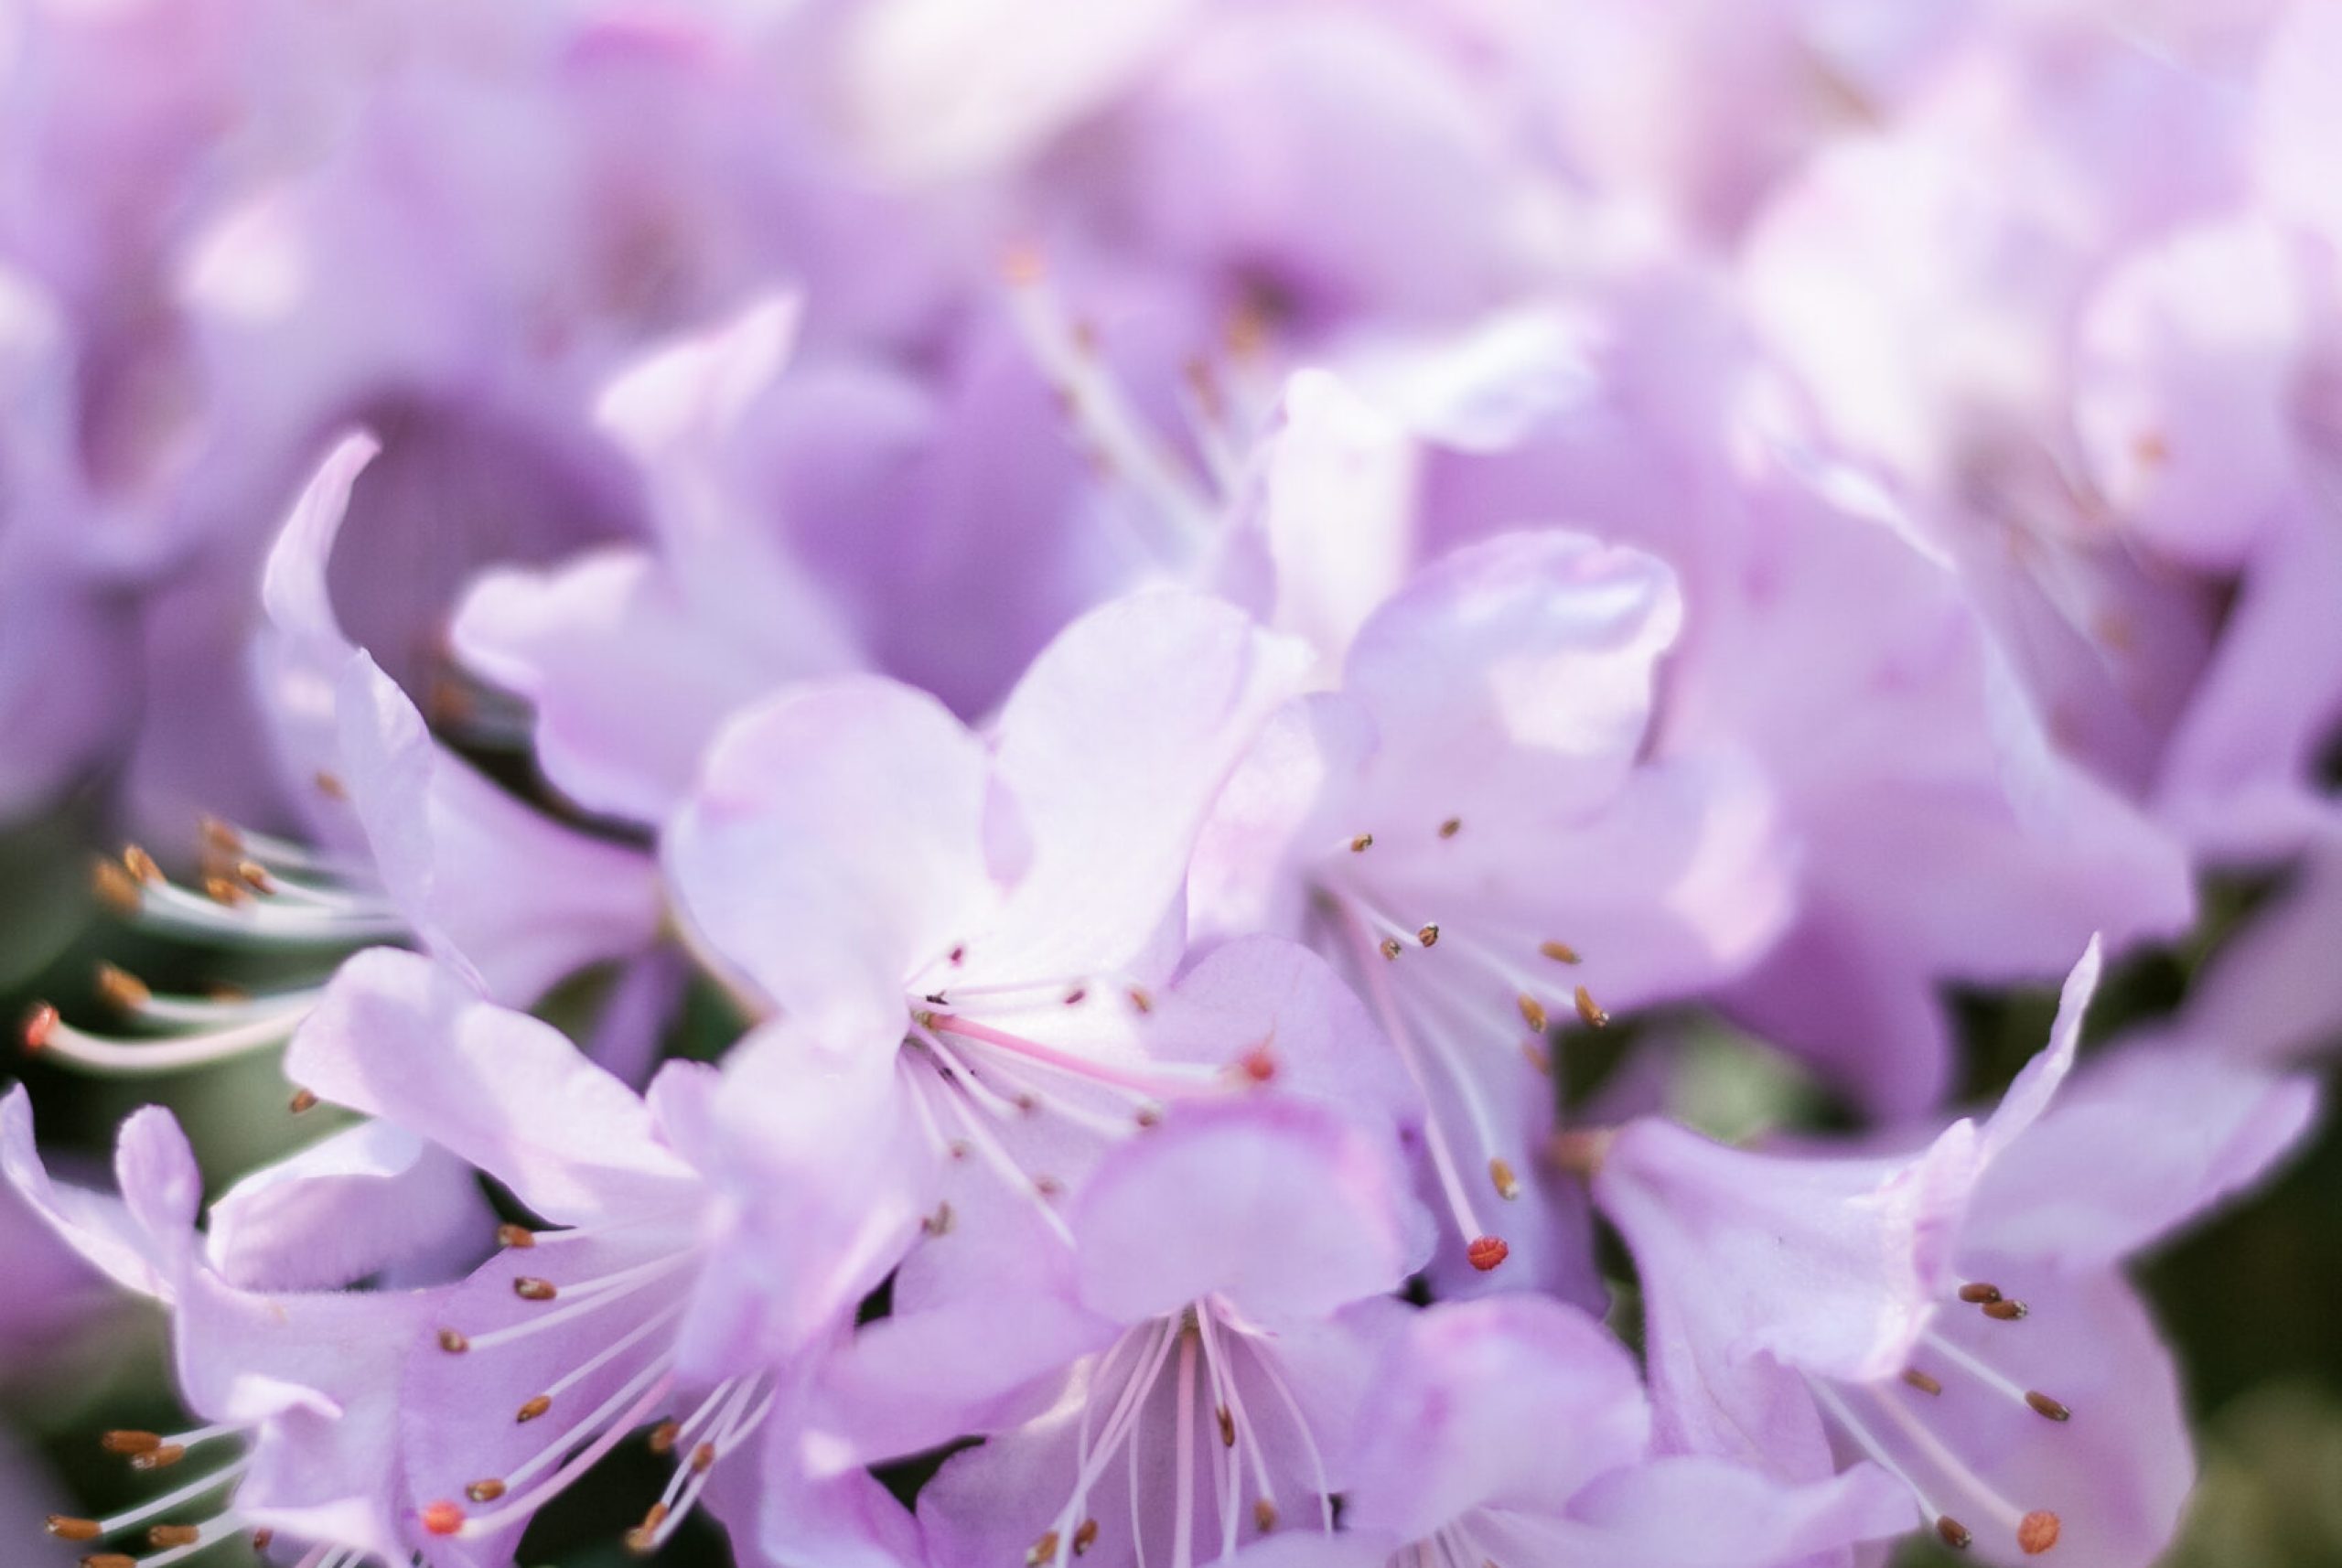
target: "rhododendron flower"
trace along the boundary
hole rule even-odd
[[[53,1515],[49,1532],[71,1542],[115,1539],[143,1525],[158,1552],[146,1563],[171,1563],[242,1531],[277,1531],[318,1543],[316,1563],[404,1557],[412,1543],[411,1520],[402,1516],[395,1369],[403,1344],[433,1313],[432,1293],[255,1293],[234,1288],[202,1258],[196,1224],[202,1184],[190,1148],[168,1112],[146,1107],[123,1125],[116,1150],[119,1197],[53,1184],[34,1148],[30,1106],[20,1087],[0,1101],[0,1169],[14,1190],[85,1258],[124,1287],[158,1299],[172,1310],[175,1364],[183,1398],[206,1424],[182,1434],[109,1433],[105,1445],[142,1470],[172,1469],[195,1452],[231,1448],[233,1456],[167,1491],[100,1520]],[[199,1524],[154,1523],[222,1491],[230,1498]]]
[[[369,436],[349,435],[335,448],[289,516],[269,557],[261,594],[267,618],[252,642],[253,680],[265,695],[283,770],[306,808],[307,840],[291,841],[209,822],[202,892],[168,883],[151,856],[134,848],[103,872],[100,890],[145,925],[199,940],[331,956],[379,940],[412,940],[513,1002],[532,1002],[566,975],[601,959],[628,956],[649,945],[661,914],[654,866],[648,857],[554,822],[504,792],[429,735],[414,705],[342,632],[327,590],[326,569],[355,481],[378,447]],[[157,995],[134,976],[114,971],[109,993],[136,1023],[177,1037],[160,1041],[101,1039],[43,1014],[27,1036],[34,1047],[101,1071],[147,1072],[178,1069],[283,1044],[317,994],[313,987],[226,1000]]]
[[[766,1303],[774,1333],[800,1338],[877,1283],[932,1211],[939,1161],[969,1157],[1043,1208],[1079,1176],[1098,1136],[1123,1137],[1182,1097],[1225,1092],[1249,1050],[1273,1073],[1274,1040],[1236,1036],[1213,1061],[1158,1060],[1147,1038],[1183,948],[1180,897],[1189,848],[1220,782],[1305,666],[1301,653],[1218,601],[1163,592],[1094,611],[1054,641],[1010,697],[989,746],[924,695],[874,679],[809,684],[736,721],[714,747],[697,793],[665,835],[665,857],[683,909],[710,953],[781,1016],[741,1043],[734,1070],[770,1087],[736,1099],[737,1142],[781,1201],[757,1216],[752,1252],[790,1307]],[[1277,1015],[1276,989],[1248,1009],[1263,1026]],[[1050,1142],[1024,1147],[1026,1125]]]
[[[1783,917],[1781,874],[1762,783],[1735,767],[1644,762],[1657,663],[1678,632],[1681,609],[1671,574],[1652,558],[1561,531],[1509,535],[1458,552],[1425,569],[1365,621],[1349,646],[1339,692],[1305,698],[1279,716],[1219,805],[1196,871],[1198,909],[1224,927],[1286,929],[1307,938],[1347,972],[1403,1057],[1427,1108],[1428,1160],[1456,1259],[1486,1273],[1520,1245],[1545,1251],[1549,1237],[1530,1156],[1550,1127],[1549,1030],[1572,1019],[1599,1027],[1610,1007],[1665,999],[1731,973],[1760,952]],[[1576,1259],[1547,1257],[1527,1271],[1549,1280],[1583,1268]]]
[[[1739,1152],[1652,1119],[1572,1144],[1593,1165],[1595,1199],[1628,1239],[1646,1287],[1661,1438],[1671,1449],[1731,1456],[1789,1480],[1828,1475],[1844,1454],[1869,1458],[1897,1475],[1941,1539],[2009,1563],[2057,1548],[2060,1562],[2143,1563],[2166,1541],[2193,1476],[2169,1359],[2116,1266],[2122,1257],[2259,1173],[2300,1134],[2315,1101],[2313,1089],[2186,1058],[2178,1070],[2122,1062],[2058,1105],[2100,961],[2094,945],[2068,980],[2051,1041],[1985,1122],[1956,1122],[1917,1156]],[[2113,1127],[2153,1150],[2116,1175],[2102,1157]]]
[[[497,1178],[553,1230],[501,1227],[500,1254],[434,1301],[433,1317],[403,1340],[396,1388],[403,1458],[432,1560],[473,1567],[506,1561],[532,1514],[638,1426],[673,1407],[678,1414],[660,1449],[677,1449],[674,1480],[640,1527],[646,1546],[665,1541],[702,1495],[710,1469],[747,1442],[772,1402],[764,1368],[727,1365],[697,1350],[704,1333],[692,1316],[699,1275],[711,1265],[713,1194],[692,1159],[714,1073],[700,1064],[670,1063],[640,1098],[588,1060],[551,1026],[484,1000],[459,977],[424,956],[379,950],[347,963],[296,1037],[286,1065],[320,1097],[414,1132]]]
[[[1397,1329],[1407,1310],[1387,1294],[1425,1254],[1430,1234],[1386,1138],[1316,1105],[1263,1102],[1185,1109],[1109,1160],[1073,1206],[1071,1290],[1082,1311],[1112,1331],[1085,1344],[1053,1403],[949,1463],[919,1501],[929,1560],[941,1567],[1077,1556],[1103,1563],[1227,1562],[1246,1542],[1275,1530],[1330,1532],[1335,1494],[1348,1486],[1337,1446],[1358,1422],[1373,1347]]]

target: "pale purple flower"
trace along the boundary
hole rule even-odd
[[[1111,1568],[1142,1562],[1224,1562],[1267,1531],[1329,1532],[1335,1494],[1348,1484],[1337,1446],[1355,1427],[1376,1347],[1402,1324],[1408,1310],[1387,1294],[1425,1254],[1430,1235],[1387,1138],[1302,1102],[1255,1101],[1242,1106],[1185,1108],[1105,1165],[1074,1206],[1072,1288],[1080,1307],[1106,1331],[1066,1346],[1076,1358],[1054,1400],[979,1447],[952,1458],[919,1498],[919,1514],[929,1562],[938,1568],[1080,1558]]]
[[[1059,636],[1010,697],[989,743],[966,730],[930,697],[872,678],[806,684],[736,721],[713,748],[696,794],[665,835],[665,858],[683,911],[710,960],[781,1016],[741,1044],[732,1070],[770,1088],[732,1098],[738,1143],[770,1197],[744,1219],[778,1298],[757,1309],[784,1338],[804,1337],[878,1281],[933,1208],[937,1162],[963,1152],[1035,1204],[1081,1173],[1015,1146],[1026,1122],[1085,1149],[1100,1134],[1122,1136],[1176,1098],[1225,1091],[1234,1059],[1260,1043],[1293,979],[1273,975],[1211,1060],[1156,1061],[1148,1036],[1185,947],[1180,896],[1190,847],[1215,795],[1266,714],[1295,688],[1304,657],[1220,602],[1168,593],[1136,596],[1093,613]]]
[[[1892,494],[1814,444],[1729,302],[1701,279],[1661,269],[1630,274],[1601,294],[1602,314],[1582,332],[1589,386],[1504,452],[1442,455],[1428,478],[1434,538],[1472,538],[1555,513],[1608,527],[1671,566],[1693,611],[1670,660],[1657,709],[1656,757],[1749,756],[1769,790],[1791,865],[1791,923],[1758,965],[1715,997],[1738,1022],[1810,1061],[1865,1106],[1908,1114],[1939,1101],[1949,1081],[1953,1047],[1939,990],[1945,983],[1995,983],[2049,972],[2097,929],[2119,942],[2177,930],[2193,909],[2185,844],[2069,757],[1956,569]]]
[[[1428,1165],[1449,1227],[1450,1263],[1492,1271],[1520,1244],[1543,1254],[1552,1236],[1531,1155],[1552,1125],[1547,1033],[1558,1023],[1602,1024],[1606,1008],[1677,997],[1746,967],[1788,913],[1767,796],[1758,779],[1726,762],[1647,763],[1656,666],[1681,629],[1674,576],[1654,558],[1556,530],[1509,535],[1459,551],[1421,572],[1366,620],[1348,647],[1340,692],[1305,699],[1280,715],[1222,800],[1198,857],[1194,893],[1199,914],[1222,930],[1262,928],[1302,934],[1343,969],[1399,1049],[1427,1110]],[[1581,1260],[1544,1255],[1519,1273],[1585,1286]]]
[[[1892,1478],[1868,1465],[1810,1485],[1785,1486],[1722,1460],[1654,1454],[1649,1402],[1632,1357],[1583,1312],[1535,1296],[1513,1294],[1430,1308],[1384,1345],[1349,1431],[1337,1446],[1347,1461],[1342,1533],[1280,1536],[1239,1554],[1245,1568],[1478,1568],[1489,1561],[1584,1568],[1625,1562],[1661,1568],[1749,1568],[1808,1559],[1908,1529],[1909,1506]]]
[[[209,941],[336,955],[378,940],[414,940],[500,996],[528,1003],[588,963],[634,955],[651,942],[661,912],[654,865],[647,855],[561,825],[506,793],[432,736],[410,701],[342,631],[327,589],[325,570],[358,477],[378,448],[370,437],[353,435],[338,445],[288,517],[267,562],[260,596],[266,618],[251,644],[252,674],[272,728],[277,761],[307,821],[304,840],[289,841],[216,823],[208,826],[205,891],[168,883],[143,851],[126,854],[117,875],[118,898],[148,928]],[[226,1000],[156,995],[126,975],[114,989],[137,1022],[175,1037],[138,1043],[97,1037],[43,1016],[27,1036],[34,1047],[101,1071],[173,1070],[283,1044],[316,994],[313,987]]]
[[[2221,1067],[2203,1056],[2121,1058],[2080,1077],[2058,1104],[2099,965],[2095,948],[2069,976],[2049,1048],[2024,1071],[1987,1122],[1956,1122],[1917,1156],[1734,1151],[1654,1119],[1588,1141],[1595,1200],[1633,1250],[1645,1290],[1661,1440],[1669,1449],[1731,1457],[1790,1481],[1824,1477],[1848,1457],[1873,1459],[1903,1479],[1922,1518],[1946,1541],[2008,1563],[2057,1548],[2058,1562],[2144,1564],[2165,1544],[2192,1480],[2192,1464],[2170,1359],[2118,1269],[2122,1258],[2256,1176],[2301,1133],[2315,1102],[2315,1087]]]
[[[396,1370],[404,1343],[432,1316],[432,1292],[258,1293],[235,1288],[203,1259],[196,1225],[202,1180],[185,1138],[167,1111],[145,1107],[124,1124],[115,1151],[119,1197],[52,1183],[35,1149],[29,1101],[20,1087],[0,1101],[0,1166],[14,1192],[87,1260],[125,1288],[158,1299],[171,1310],[174,1359],[182,1398],[205,1424],[181,1434],[114,1434],[110,1445],[131,1455],[134,1468],[170,1469],[198,1452],[230,1455],[163,1493],[101,1520],[52,1517],[49,1531],[71,1541],[115,1538],[223,1492],[230,1495],[181,1541],[143,1560],[149,1565],[175,1563],[227,1538],[263,1528],[317,1544],[305,1563],[340,1565],[371,1555],[397,1562],[413,1545],[411,1521],[403,1512],[396,1432]]]
[[[420,955],[378,950],[348,962],[294,1041],[287,1068],[321,1097],[416,1134],[497,1178],[553,1230],[504,1228],[504,1251],[443,1294],[395,1350],[400,1366],[383,1379],[398,1405],[400,1448],[423,1547],[431,1562],[477,1568],[506,1560],[532,1516],[642,1423],[675,1412],[663,1450],[676,1450],[674,1479],[641,1528],[644,1542],[664,1541],[697,1502],[717,1464],[747,1444],[773,1402],[766,1367],[709,1356],[699,1281],[714,1263],[714,1190],[698,1165],[714,1069],[683,1061],[668,1065],[641,1097],[587,1060],[551,1026],[490,1004],[453,972]]]

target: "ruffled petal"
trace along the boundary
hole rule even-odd
[[[363,828],[375,868],[397,905],[437,957],[472,974],[497,1000],[525,1006],[580,968],[648,947],[663,912],[655,861],[644,854],[575,832],[510,796],[434,740],[407,696],[361,652],[351,656],[340,680],[339,774]]]
[[[371,950],[346,962],[287,1049],[286,1073],[321,1097],[416,1132],[503,1181],[533,1210],[558,1224],[587,1223],[603,1217],[687,1208],[701,1200],[703,1187],[691,1166],[658,1141],[644,1103],[620,1082],[585,1058],[561,1032],[532,1017],[496,1006],[429,958],[392,950]]]
[[[387,1122],[372,1121],[347,1129],[240,1180],[210,1206],[206,1258],[230,1283],[247,1290],[317,1290],[348,1285],[381,1270],[455,1251],[476,1252],[493,1229],[493,1217],[469,1166],[436,1145]]]

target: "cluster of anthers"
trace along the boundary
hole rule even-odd
[[[27,1049],[82,1070],[107,1076],[143,1076],[199,1069],[283,1047],[314,1007],[333,965],[364,946],[409,940],[407,922],[365,871],[328,853],[207,818],[199,840],[195,886],[175,883],[148,851],[135,844],[94,863],[92,885],[100,905],[137,930],[181,942],[285,958],[312,978],[255,993],[222,984],[201,994],[162,993],[128,970],[109,962],[99,965],[94,989],[124,1025],[120,1034],[87,1029],[68,1022],[53,1004],[37,1004],[27,1017],[22,1035]],[[291,1107],[298,1112],[316,1101],[298,1091]]]
[[[1339,854],[1367,857],[1378,842],[1373,832],[1361,832],[1343,840],[1316,885],[1314,903],[1327,946],[1341,957],[1411,1077],[1424,1106],[1427,1154],[1469,1264],[1483,1273],[1498,1269],[1510,1254],[1510,1244],[1484,1219],[1463,1172],[1479,1165],[1500,1201],[1520,1197],[1522,1158],[1499,1109],[1507,1093],[1487,1075],[1505,1071],[1504,1058],[1516,1055],[1542,1078],[1553,1074],[1551,1033],[1565,1008],[1587,1029],[1606,1028],[1611,1019],[1586,984],[1565,975],[1585,962],[1577,947],[1556,939],[1513,941],[1428,919],[1410,923],[1398,918],[1369,875],[1344,864]],[[1450,815],[1433,829],[1438,843],[1455,841],[1466,827],[1461,817]],[[1399,963],[1403,955],[1437,950],[1441,961]],[[1474,1040],[1495,1047],[1495,1059],[1466,1055]]]
[[[51,1514],[45,1522],[49,1535],[73,1544],[120,1542],[141,1533],[151,1554],[142,1557],[106,1549],[83,1555],[81,1568],[167,1568],[238,1535],[247,1535],[256,1552],[270,1546],[273,1533],[239,1517],[231,1503],[198,1523],[160,1522],[168,1515],[234,1485],[249,1465],[248,1457],[240,1455],[178,1487],[112,1515],[98,1519]],[[239,1439],[249,1428],[232,1424],[216,1424],[168,1435],[134,1429],[104,1432],[99,1442],[107,1453],[126,1457],[132,1470],[143,1473],[172,1469],[196,1451]],[[356,1568],[364,1553],[318,1545],[301,1557],[297,1568]]]

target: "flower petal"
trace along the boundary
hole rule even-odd
[[[658,1142],[644,1104],[620,1082],[586,1059],[561,1032],[532,1017],[495,1005],[428,958],[392,950],[371,950],[348,961],[295,1036],[286,1056],[286,1073],[321,1097],[416,1132],[502,1180],[536,1212],[561,1225],[692,1206],[703,1189],[689,1165]]]
[[[1394,1289],[1421,1258],[1425,1230],[1391,1145],[1323,1108],[1302,1101],[1187,1107],[1108,1161],[1083,1191],[1071,1217],[1082,1305],[1126,1325],[1177,1309],[1215,1292],[1249,1317],[1271,1323],[1322,1317],[1346,1304]]]
[[[986,924],[1001,895],[986,844],[1000,808],[989,762],[975,739],[931,697],[878,679],[849,678],[803,687],[734,721],[710,752],[699,789],[666,833],[663,854],[685,912],[713,953],[755,983],[778,1007],[813,1032],[841,1038],[902,1026],[908,978]]]
[[[1220,790],[1273,711],[1298,690],[1311,656],[1298,642],[1271,636],[1230,605],[1198,595],[1166,591],[1135,595],[1094,611],[1069,628],[1044,651],[1007,701],[997,725],[996,762],[1030,835],[1031,859],[992,934],[969,949],[969,972],[1026,980],[1038,976],[1133,973],[1159,980],[1149,948],[1176,913],[1194,845]]]

